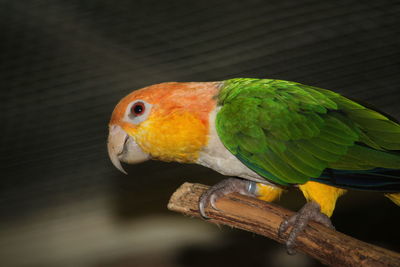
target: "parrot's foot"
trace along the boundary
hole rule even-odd
[[[205,212],[205,209],[209,203],[213,209],[218,210],[215,205],[216,201],[220,198],[228,194],[237,192],[243,195],[254,197],[256,196],[255,191],[256,183],[251,181],[235,178],[228,178],[216,184],[210,188],[200,197],[199,204],[199,209],[201,216],[205,219],[209,219]]]
[[[293,227],[286,241],[286,246],[288,254],[292,255],[296,254],[295,248],[296,244],[295,242],[297,237],[305,228],[310,220],[312,220],[324,225],[326,227],[334,229],[334,227],[331,222],[328,216],[322,213],[321,213],[319,204],[313,201],[311,201],[304,205],[297,213],[281,223],[278,233],[281,238],[290,226]]]

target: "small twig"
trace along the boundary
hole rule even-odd
[[[307,227],[303,233],[298,236],[296,250],[307,254],[325,264],[333,266],[400,266],[400,254],[386,249],[363,242],[313,222],[311,222]],[[212,218],[207,221],[219,224],[223,224],[238,228],[262,235],[275,240],[281,243],[285,243],[285,239],[278,236],[278,228],[283,220],[294,213],[276,205],[237,194],[232,194],[217,200],[217,210],[206,208],[207,215]],[[199,197],[210,187],[199,184],[184,183],[171,197],[168,206],[170,210],[192,216],[199,217],[198,204]]]

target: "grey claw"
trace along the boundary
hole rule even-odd
[[[286,246],[288,254],[291,255],[297,254],[295,249],[297,236],[304,231],[310,220],[313,220],[326,226],[330,228],[334,228],[328,216],[320,212],[320,207],[318,203],[314,202],[308,202],[301,210],[294,215],[287,219],[282,222],[278,230],[278,236],[283,238],[283,234],[287,231],[290,226],[293,226],[286,241]]]
[[[214,210],[220,210],[216,207],[216,203],[218,199],[228,194],[236,192],[246,195],[251,196],[255,196],[254,193],[250,192],[249,189],[252,182],[251,181],[234,178],[229,178],[220,182],[213,186],[209,189],[200,197],[199,202],[199,211],[202,218],[207,219],[211,219],[206,214],[205,210],[209,203]]]
[[[282,238],[283,238],[284,233],[285,233],[291,224],[292,226],[295,222],[297,217],[296,216],[292,216],[287,219],[284,220],[280,225],[278,232],[278,236]]]
[[[206,220],[210,219],[210,217],[206,215],[205,208],[206,207],[208,202],[208,198],[206,194],[205,193],[200,197],[199,204],[199,211],[202,218]]]

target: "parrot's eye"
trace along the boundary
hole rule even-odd
[[[134,101],[127,107],[125,115],[125,121],[135,124],[138,124],[146,120],[150,113],[152,105],[143,100],[137,100],[135,101]]]
[[[139,101],[132,105],[131,110],[131,114],[137,116],[142,115],[145,111],[145,104],[143,102]]]

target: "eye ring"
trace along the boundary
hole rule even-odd
[[[153,106],[145,101],[146,100],[137,99],[129,104],[125,112],[125,116],[124,120],[129,123],[131,123],[137,125],[146,120],[150,114],[152,107]]]
[[[134,116],[138,116],[142,115],[145,111],[146,110],[145,103],[141,102],[143,101],[140,101],[136,102],[133,106],[132,104],[131,110],[131,114]]]

